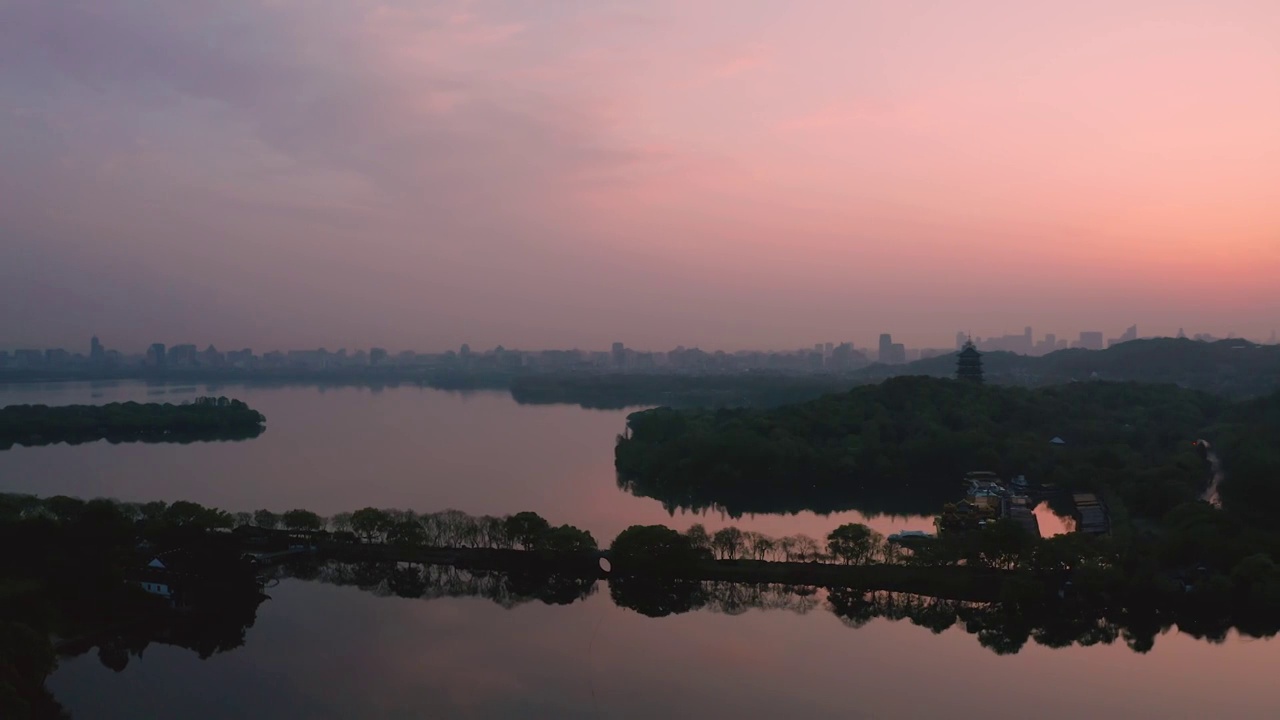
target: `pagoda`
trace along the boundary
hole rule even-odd
[[[982,353],[978,351],[971,340],[967,340],[957,356],[957,368],[956,375],[957,379],[970,381],[978,383],[983,383]]]

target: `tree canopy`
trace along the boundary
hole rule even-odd
[[[1022,475],[1069,490],[1096,491],[1111,489],[1137,515],[1157,518],[1180,503],[1199,496],[1209,472],[1191,442],[1214,424],[1228,418],[1233,406],[1220,398],[1172,386],[1086,382],[1036,389],[983,385],[924,377],[902,377],[799,404],[770,409],[679,410],[660,408],[630,414],[626,433],[617,439],[615,457],[620,485],[635,494],[657,498],[669,508],[721,508],[731,513],[859,510],[866,514],[928,514],[955,497],[959,481],[968,470],[990,470],[1007,477]],[[1050,443],[1055,436],[1066,439],[1065,444]]]
[[[201,397],[184,404],[120,402],[101,405],[71,405],[67,406],[15,405],[0,408],[0,450],[17,445],[32,446],[63,442],[74,444],[105,439],[112,442],[188,442],[196,440],[237,439],[254,437],[262,432],[265,421],[264,416],[241,401],[222,397]]]

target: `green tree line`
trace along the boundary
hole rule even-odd
[[[1274,418],[1280,393],[1242,405],[1179,387],[1128,383],[1086,382],[1036,389],[979,385],[925,377],[901,377],[804,403],[777,408],[677,410],[663,407],[629,415],[626,433],[616,438],[615,461],[620,485],[634,494],[659,499],[669,508],[719,508],[736,517],[744,513],[859,510],[865,514],[931,514],[956,496],[961,477],[970,470],[991,470],[1007,478],[1020,474],[1062,490],[1104,493],[1136,518],[1159,518],[1177,506],[1198,497],[1209,481],[1209,469],[1192,442],[1216,431],[1222,434],[1222,459],[1230,466],[1225,501],[1242,509],[1263,499],[1268,509],[1280,509],[1273,482],[1279,421]]]
[[[183,404],[121,402],[98,405],[47,406],[43,405],[13,405],[0,408],[0,449],[6,449],[16,444],[30,446],[62,442],[74,444],[104,439],[114,442],[137,441],[175,441],[209,439],[231,439],[253,437],[261,433],[265,420],[264,416],[241,401],[224,397],[201,397]]]

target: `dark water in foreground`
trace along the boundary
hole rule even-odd
[[[1219,645],[1168,632],[1143,656],[1117,644],[1051,649],[1029,642],[1017,655],[997,656],[958,626],[937,634],[904,621],[873,620],[855,630],[829,611],[750,610],[734,615],[704,610],[653,619],[614,605],[604,584],[584,601],[558,607],[530,601],[508,609],[483,598],[402,599],[311,581],[288,579],[271,590],[241,648],[202,661],[190,651],[154,643],[118,674],[102,666],[93,653],[64,662],[49,684],[75,718],[164,718],[543,717],[548,718],[773,717],[1278,717],[1280,696],[1270,675],[1280,657],[1280,643],[1231,637]],[[717,516],[670,518],[657,502],[623,494],[613,482],[611,448],[626,414],[565,407],[521,407],[502,394],[458,395],[415,389],[226,388],[215,391],[245,400],[268,416],[268,430],[255,441],[180,446],[138,445],[19,448],[0,454],[0,490],[144,500],[185,498],[230,509],[306,507],[325,514],[367,505],[499,514],[527,509],[589,529],[605,542],[630,523],[736,525],[773,534],[823,534],[856,514],[723,520]],[[0,404],[180,399],[207,392],[204,387],[165,393],[133,383],[104,388],[76,385],[0,388]],[[875,518],[869,522],[882,531],[927,527],[927,520]]]

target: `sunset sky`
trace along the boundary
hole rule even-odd
[[[1280,1],[1143,1],[486,0],[0,0],[0,347],[85,344],[90,333],[128,351],[152,341],[214,343],[220,348],[345,347],[604,347],[616,339],[634,347],[783,348],[850,339],[865,347],[882,331],[915,346],[949,346],[960,328],[979,334],[1103,331],[1113,337],[1135,322],[1143,335],[1192,330],[1264,338],[1280,325]]]

